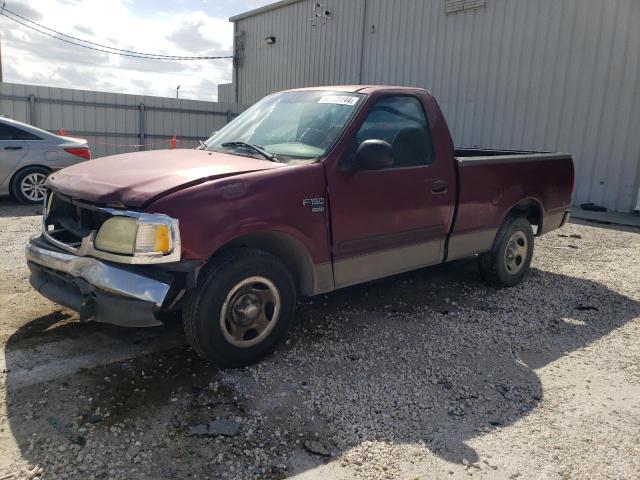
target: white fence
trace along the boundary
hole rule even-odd
[[[175,135],[177,148],[191,148],[197,146],[200,139],[205,139],[214,131],[219,129],[240,113],[245,108],[235,104],[111,93],[5,83],[0,83],[0,114],[25,122],[49,131],[87,139],[94,157],[147,149],[165,149],[170,147]]]

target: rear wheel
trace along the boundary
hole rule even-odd
[[[202,274],[198,287],[188,294],[183,311],[183,319],[186,335],[193,348],[202,356],[225,367],[239,367],[257,362],[273,350],[288,330],[292,321],[296,299],[296,290],[291,274],[277,258],[263,251],[251,249],[239,249],[213,261]]]
[[[43,167],[33,166],[35,167],[28,167],[20,171],[13,179],[11,187],[11,194],[20,202],[26,204],[34,204],[43,202],[46,194],[46,190],[45,183],[50,171]]]
[[[528,220],[519,216],[512,216],[507,218],[499,230],[491,251],[478,256],[478,264],[482,278],[489,283],[501,287],[509,287],[517,285],[528,273],[533,254],[534,240],[532,227]]]

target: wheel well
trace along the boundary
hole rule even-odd
[[[258,249],[269,253],[280,259],[290,271],[294,277],[298,291],[302,295],[311,295],[314,290],[314,270],[313,263],[306,248],[297,240],[284,233],[276,232],[262,232],[260,233],[250,234],[239,237],[226,244],[215,252],[213,258],[228,250],[246,247]]]
[[[515,215],[522,216],[528,220],[531,225],[536,225],[536,236],[540,235],[542,231],[543,213],[540,205],[535,199],[529,199],[515,205],[508,213],[507,216]]]
[[[31,164],[23,167],[19,169],[15,172],[13,174],[8,185],[9,185],[9,190],[12,195],[14,194],[13,190],[14,182],[15,178],[23,171],[26,169],[36,167],[44,169],[50,172],[51,174],[52,170],[52,169],[46,166],[37,164]]]

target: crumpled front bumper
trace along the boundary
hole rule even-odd
[[[26,247],[26,259],[31,272],[30,282],[33,287],[44,296],[57,303],[79,312],[81,320],[90,320],[124,326],[141,327],[163,325],[154,315],[162,306],[170,289],[170,283],[141,274],[128,268],[124,268],[92,258],[77,256],[58,250],[41,237],[30,239]]]

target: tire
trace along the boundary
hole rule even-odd
[[[23,169],[16,174],[11,183],[10,193],[15,199],[24,204],[35,204],[43,202],[46,193],[46,189],[44,183],[51,172],[47,168],[36,166],[32,166]]]
[[[211,262],[200,275],[199,285],[187,294],[183,311],[183,320],[185,332],[190,344],[202,357],[223,367],[236,368],[256,363],[271,352],[288,331],[293,319],[296,302],[296,290],[292,275],[278,258],[268,253],[258,250],[246,248],[232,251]]]
[[[534,249],[534,239],[532,227],[528,220],[520,216],[510,216],[504,221],[497,234],[491,251],[478,256],[478,263],[481,276],[487,283],[499,287],[511,287],[520,283],[529,271]]]

